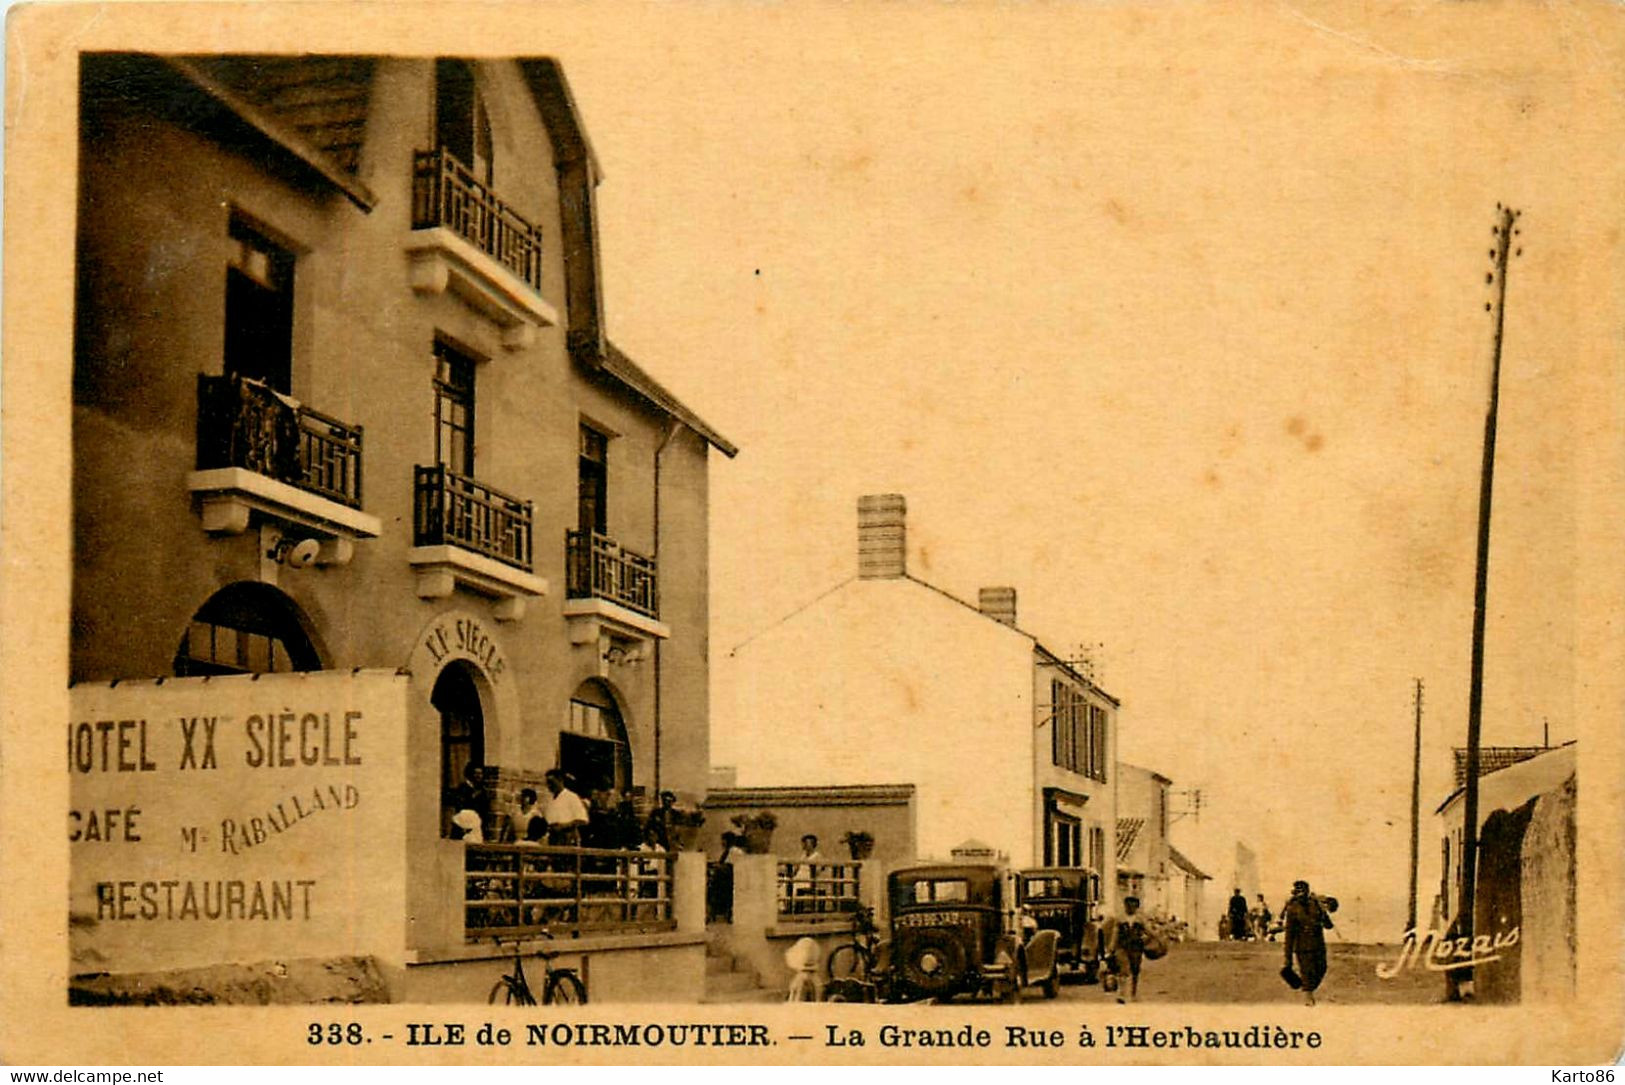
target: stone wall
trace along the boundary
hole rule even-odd
[[[1576,988],[1576,777],[1571,775],[1561,787],[1538,798],[1524,839],[1521,881],[1522,907],[1522,997],[1526,1002],[1573,998]]]

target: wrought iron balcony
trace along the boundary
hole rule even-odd
[[[658,618],[658,578],[655,560],[622,547],[611,538],[596,532],[568,531],[566,536],[567,556],[567,597],[604,599],[651,618]]]
[[[438,465],[415,467],[415,545],[420,547],[445,545],[458,546],[527,572],[532,571],[533,505]]]
[[[448,228],[500,263],[540,294],[542,287],[542,232],[500,199],[451,153],[443,149],[414,152],[413,229]]]
[[[260,474],[355,509],[362,507],[362,427],[349,425],[281,395],[262,382],[241,377],[200,375],[198,387],[197,466],[200,471],[235,467]]]

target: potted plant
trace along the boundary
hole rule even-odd
[[[770,854],[772,835],[777,826],[776,816],[770,811],[764,810],[754,814],[733,815],[732,822],[744,839],[744,850],[749,854]]]
[[[666,815],[670,845],[674,850],[687,851],[695,850],[700,828],[705,820],[703,812],[697,808],[673,805],[667,808]]]
[[[864,830],[848,831],[842,836],[841,840],[848,848],[852,859],[856,861],[866,860],[872,855],[874,846],[874,838],[872,833]]]

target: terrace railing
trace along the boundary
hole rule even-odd
[[[465,855],[465,935],[470,940],[535,933],[545,928],[555,935],[597,932],[643,932],[675,929],[673,885],[675,853],[662,851],[629,851],[566,847],[470,844]]]
[[[362,427],[345,423],[303,405],[256,380],[239,376],[198,376],[197,466],[200,471],[229,467],[247,469],[356,509],[362,506]]]
[[[837,862],[781,860],[777,863],[777,912],[782,921],[829,919],[856,911],[861,902],[860,888],[861,864],[857,862]]]
[[[529,572],[532,568],[533,505],[439,465],[415,467],[415,546],[455,545]]]
[[[567,597],[572,598],[601,598],[618,604],[645,616],[657,619],[659,607],[657,566],[655,560],[622,547],[612,538],[596,532],[568,531],[566,535],[567,559]]]
[[[456,156],[442,149],[414,152],[413,229],[448,228],[503,265],[539,293],[542,287],[542,231],[516,212],[473,174]]]

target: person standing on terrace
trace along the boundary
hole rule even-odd
[[[545,773],[544,782],[545,786],[551,796],[544,806],[543,813],[548,829],[548,844],[555,846],[579,846],[581,839],[581,831],[588,823],[588,814],[585,806],[579,796],[565,786],[563,773],[556,768]]]

